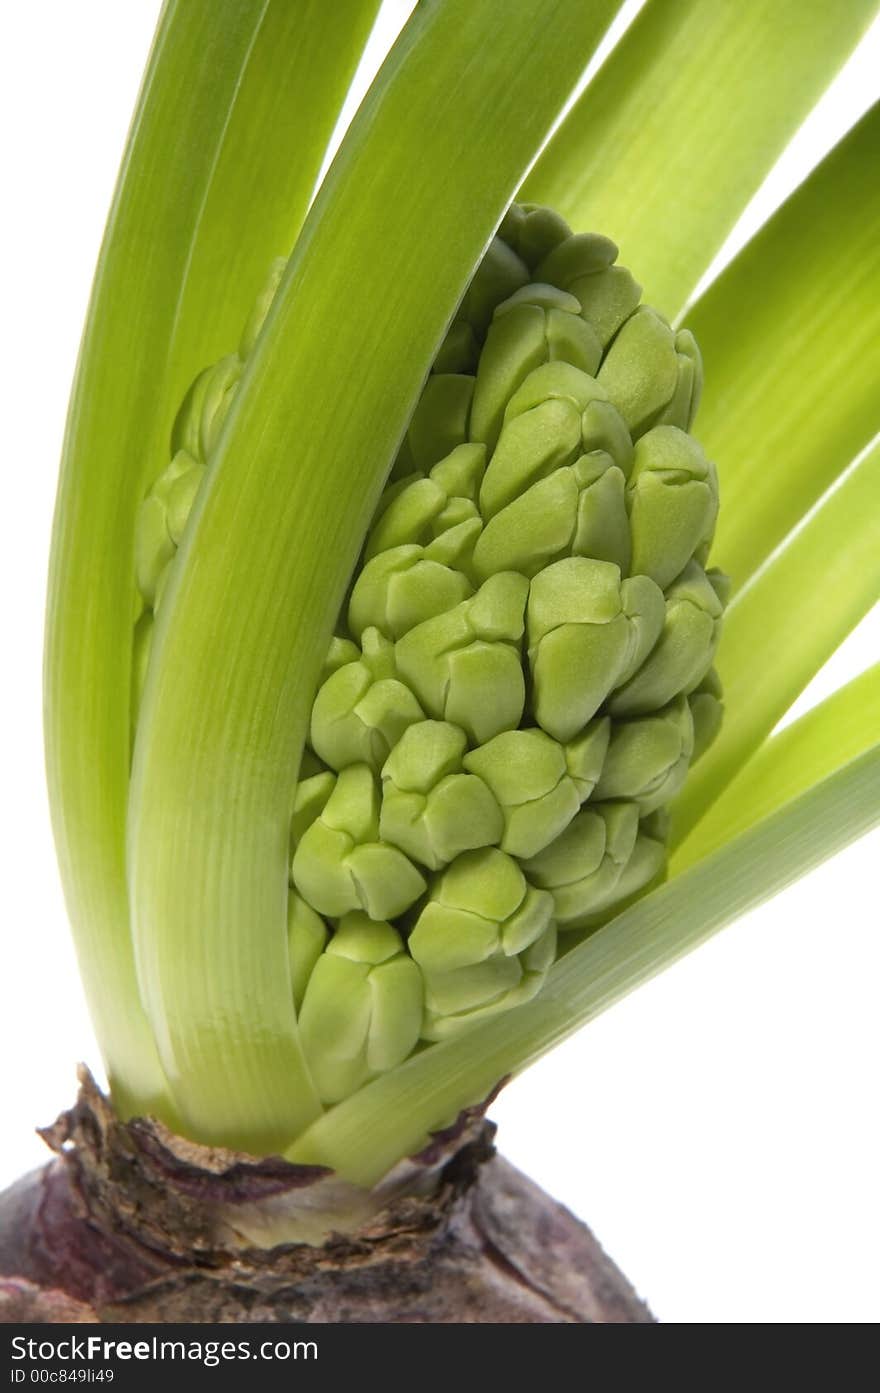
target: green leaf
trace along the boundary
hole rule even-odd
[[[474,1028],[461,1038],[432,1046],[325,1114],[287,1153],[296,1162],[326,1164],[359,1185],[373,1186],[401,1156],[417,1152],[433,1131],[450,1122],[462,1108],[485,1098],[502,1079],[518,1071],[612,1004],[692,950],[717,930],[786,886],[880,822],[880,746],[876,746],[728,845],[628,909],[562,958],[551,971],[544,989],[534,1001]]]
[[[296,1050],[296,1022],[282,958],[285,942],[288,828],[305,724],[327,643],[376,500],[431,360],[475,265],[517,184],[581,72],[612,11],[612,4],[557,0],[542,6],[540,25],[528,0],[451,0],[417,8],[351,128],[308,220],[266,328],[246,371],[163,601],[136,748],[132,795],[131,882],[141,983],[183,1119],[201,1135],[263,1151],[288,1141],[306,1120],[310,1100],[292,1086],[290,1061]]]
[[[876,0],[849,0],[843,7],[820,0],[770,0],[765,5],[721,0],[649,0],[576,105],[525,182],[523,197],[557,208],[578,231],[602,231],[619,243],[622,263],[632,268],[645,287],[645,299],[671,316],[679,312],[750,198],[840,65],[854,47],[876,9]]]
[[[764,743],[671,859],[670,872],[675,875],[716,850],[860,756],[874,744],[880,731],[880,664],[876,664]]]
[[[876,175],[880,132],[880,105],[874,107],[829,155],[688,313],[688,324],[698,340],[704,359],[706,387],[696,430],[709,455],[718,463],[722,504],[713,555],[738,584],[744,582],[880,428],[880,395],[877,390],[876,346],[880,332],[880,180]]]
[[[172,418],[195,372],[235,342],[273,256],[288,251],[299,229],[326,145],[375,10],[377,0],[304,0],[169,0],[161,20],[137,107],[99,261],[72,395],[57,502],[49,592],[45,687],[48,779],[59,858],[89,1003],[119,1109],[145,1108],[168,1113],[164,1080],[135,984],[125,877],[125,827],[130,755],[130,680],[134,613],[133,552],[135,514],[146,489],[167,462]]]
[[[880,440],[853,467],[732,602],[726,614],[717,664],[724,690],[725,714],[720,734],[692,772],[674,809],[673,840],[677,843],[690,830],[770,732],[806,684],[880,595]]]

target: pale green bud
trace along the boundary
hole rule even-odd
[[[495,798],[481,779],[462,770],[467,741],[464,731],[446,722],[426,721],[409,727],[393,750],[382,771],[383,789],[380,817],[380,837],[398,847],[411,858],[432,869],[440,869],[464,851],[499,843],[504,829],[504,818]]]
[[[571,545],[576,524],[578,485],[572,468],[567,467],[534,484],[492,517],[478,539],[474,550],[473,563],[476,575],[482,580],[498,572],[515,570],[530,578],[552,560],[566,553]]]
[[[537,275],[570,292],[579,302],[584,320],[590,324],[604,349],[639,304],[641,288],[626,269],[612,265],[618,250],[609,240],[588,233],[571,237],[557,245],[540,264]]]
[[[424,712],[409,687],[395,676],[393,646],[376,628],[364,630],[362,654],[355,647],[356,659],[345,663],[331,672],[319,689],[312,708],[309,739],[314,750],[327,765],[338,770],[353,764],[366,763],[377,773],[408,726],[424,719]]]
[[[637,802],[642,813],[647,814],[668,803],[680,789],[687,774],[694,746],[693,722],[687,700],[682,695],[662,710],[648,716],[613,723],[610,742],[601,776],[595,791],[597,799],[631,799]]]
[[[635,438],[649,428],[673,397],[678,378],[673,332],[666,321],[653,309],[643,305],[634,312],[622,327],[608,351],[599,373],[599,379]]]
[[[714,669],[710,669],[699,686],[688,698],[694,725],[694,749],[691,762],[692,766],[709,747],[720,731],[723,715],[722,689],[718,674]]]
[[[201,421],[205,398],[214,380],[215,364],[204,369],[195,379],[188,390],[175,419],[172,429],[172,455],[182,450],[192,458],[204,462],[201,443]]]
[[[606,400],[606,393],[594,378],[568,363],[546,363],[530,373],[508,402],[499,439],[485,472],[479,498],[480,510],[486,522],[532,484],[575,460],[582,453],[584,413],[594,400]]]
[[[379,514],[377,521],[369,535],[365,549],[365,559],[369,560],[382,552],[404,545],[423,544],[429,533],[430,525],[446,505],[447,499],[443,490],[429,477],[422,475],[409,480],[403,488],[392,486],[394,496]]]
[[[681,693],[687,694],[697,688],[711,665],[720,636],[720,626],[723,609],[718,594],[702,569],[691,561],[666,593],[666,614],[663,630],[654,648],[634,676],[614,693],[609,703],[609,711],[616,716],[631,716],[658,710]]]
[[[661,592],[643,575],[621,583],[618,566],[575,556],[549,566],[532,581],[528,604],[528,651],[533,680],[533,710],[540,726],[560,741],[570,740],[590,721],[615,685],[640,663],[653,646],[661,630],[666,609]]]
[[[207,472],[207,466],[193,460],[191,466],[176,477],[169,488],[167,496],[167,525],[169,534],[176,548],[180,545],[199,490]]]
[[[409,939],[409,951],[424,973],[426,1014],[423,1032],[428,1039],[440,1039],[470,1026],[489,1011],[504,1009],[529,998],[538,989],[555,951],[555,932],[552,920],[552,896],[529,885],[515,861],[498,850],[490,848],[461,855],[435,882]]]
[[[361,651],[353,641],[342,636],[334,635],[330,641],[319,680],[322,684],[335,672],[348,663],[360,661]],[[389,666],[389,672],[380,675],[389,675],[393,670],[393,661]],[[390,641],[383,640],[391,650]],[[375,671],[371,666],[374,675],[378,675]]]
[[[634,575],[621,584],[621,603],[623,612],[630,624],[630,653],[617,678],[618,685],[626,682],[639,669],[653,649],[661,633],[665,619],[665,603],[662,590],[646,575]]]
[[[578,488],[576,528],[572,544],[574,554],[615,563],[625,575],[630,567],[631,544],[625,499],[625,475],[614,463],[611,455],[601,451],[580,457],[573,467]]]
[[[724,572],[716,567],[710,567],[705,572],[706,578],[714,589],[723,609],[727,604],[730,597],[732,586],[731,578]]]
[[[465,498],[455,497],[450,499],[433,522],[432,529],[440,552],[452,544],[449,554],[453,564],[466,571],[472,566],[473,550],[482,529],[482,521],[475,503]]]
[[[502,730],[517,727],[524,709],[525,689],[520,646],[524,625],[523,614],[529,583],[521,574],[503,573],[490,578],[472,598],[410,630],[396,645],[395,656],[399,673],[413,690],[427,714],[462,727],[474,743],[481,744]]]
[[[641,294],[641,287],[627,269],[615,265],[589,276],[572,280],[570,287],[581,303],[583,317],[593,328],[604,350],[638,305]]]
[[[528,884],[515,859],[492,847],[463,853],[438,878],[410,936],[409,947],[413,957],[425,971],[446,971],[482,962],[499,951],[510,957],[519,953],[536,941],[548,926],[552,916],[552,897]]]
[[[608,238],[599,234],[576,234],[558,242],[542,261],[539,268],[539,278],[568,290],[573,282],[585,276],[602,273],[616,261],[618,250],[616,244]]]
[[[266,281],[254,305],[243,332],[239,347],[239,354],[242,360],[247,359],[253,348],[266,320],[287,265],[286,258],[278,257],[272,263]]]
[[[146,603],[153,607],[160,578],[175,554],[176,548],[167,527],[167,510],[163,500],[151,493],[142,503],[138,512],[135,541],[135,562],[137,586]]]
[[[452,499],[438,519],[438,530],[434,540],[424,548],[426,559],[468,575],[472,568],[473,551],[482,529],[482,522],[474,505],[465,499]]]
[[[212,370],[202,398],[199,425],[199,456],[203,461],[207,460],[215,445],[234,399],[241,375],[242,363],[237,354],[232,354],[218,362]]]
[[[598,374],[598,379],[625,421],[634,439],[660,421],[688,430],[695,412],[701,387],[701,365],[693,338],[688,331],[674,332],[663,317],[648,306],[641,306],[625,321],[608,350]]]
[[[577,300],[566,292],[551,284],[538,282],[530,282],[517,290],[510,296],[495,307],[492,321],[496,321],[503,316],[514,313],[523,306],[535,307],[548,312],[558,310],[577,316],[580,308]],[[491,326],[482,351],[486,351],[491,333]]]
[[[426,887],[423,877],[399,849],[382,842],[379,837],[379,791],[372,771],[365,765],[353,765],[341,771],[325,807],[300,838],[294,853],[291,871],[294,886],[315,910],[329,917],[337,917],[354,910],[362,910],[372,919],[394,918],[410,907]]]
[[[311,774],[303,774],[301,765],[301,775],[296,787],[291,824],[291,849],[295,847],[305,832],[322,813],[334,789],[336,782],[336,776],[328,770],[320,770]]]
[[[622,417],[610,402],[596,395],[585,407],[581,417],[582,446],[585,454],[595,454],[601,452],[610,456],[614,463],[628,480],[631,471],[634,451],[633,443]]]
[[[444,373],[429,376],[407,431],[404,455],[414,468],[427,471],[454,448],[467,440],[469,415],[474,389],[474,379],[471,375]]]
[[[512,248],[499,237],[495,237],[490,244],[465,293],[456,316],[471,326],[479,341],[483,340],[497,305],[507,299],[530,279],[527,266]]]
[[[664,871],[667,859],[668,815],[659,811],[640,819],[637,838],[631,855],[615,889],[616,903],[621,905],[639,893]]]
[[[527,729],[504,732],[464,757],[464,768],[478,776],[491,791],[503,812],[503,835],[500,840],[501,849],[513,856],[526,857],[534,855],[559,835],[578,810],[581,800],[578,789],[569,772],[564,747],[541,730]]]
[[[432,541],[464,522],[478,521],[473,535],[478,535],[482,526],[475,500],[485,466],[486,450],[481,444],[466,444],[457,447],[433,467],[429,475],[416,475],[404,480],[396,481],[387,488],[380,503],[375,524],[368,538],[365,550],[366,560],[390,549],[405,545],[429,546]],[[459,555],[466,549],[459,546]]]
[[[396,465],[379,498],[372,520],[372,528],[378,526],[386,510],[391,504],[410,484],[427,477],[426,470],[412,469],[407,472],[398,471]]]
[[[571,237],[571,229],[562,217],[553,210],[539,205],[514,203],[510,206],[499,228],[499,237],[519,255],[529,268],[533,268],[545,259],[556,246]]]
[[[627,491],[632,539],[632,571],[650,576],[663,590],[677,577],[700,546],[712,538],[718,506],[717,472],[695,440],[674,426],[658,426],[636,442],[633,467]]]
[[[397,639],[420,623],[451,608],[473,593],[472,586],[465,575],[436,559],[437,551],[419,546],[397,546],[374,557],[364,567],[357,578],[350,598],[348,614],[350,630],[359,639],[367,627],[376,627],[389,638]]]
[[[288,898],[288,945],[294,1006],[298,1013],[301,1008],[307,986],[315,965],[323,952],[329,937],[329,931],[323,919],[295,891],[291,891]]]
[[[449,971],[424,973],[425,1007],[422,1035],[427,1041],[439,1041],[464,1033],[487,1017],[508,1011],[533,999],[543,986],[549,965],[555,960],[557,941],[556,925],[552,921],[537,942],[517,958],[498,954],[483,962]]]
[[[205,469],[186,450],[179,450],[155,483],[141,505],[138,513],[135,538],[135,570],[138,589],[148,605],[155,609],[161,581],[174,557],[196,493]]]
[[[338,1102],[370,1079],[392,1068],[408,1057],[418,1041],[422,1023],[423,991],[420,970],[406,953],[402,937],[386,922],[373,922],[361,913],[346,914],[313,968],[306,987],[299,1020],[302,1043],[317,1090],[325,1103]]]
[[[435,465],[431,469],[430,477],[443,491],[448,501],[457,497],[475,503],[485,469],[486,457],[486,449],[483,445],[471,443],[457,447]]]
[[[591,721],[580,735],[563,746],[568,774],[575,786],[581,804],[591,796],[599,780],[610,740],[611,724],[609,717],[600,717]]]
[[[625,572],[629,568],[630,534],[625,498],[625,477],[606,452],[585,455],[531,486],[492,517],[476,541],[472,567],[480,579],[502,570],[517,570],[531,578],[553,561],[574,553],[612,562]]]
[[[150,495],[161,500],[167,507],[177,484],[195,471],[200,471],[200,476],[204,477],[204,466],[185,450],[181,449],[174,454],[171,460],[150,490]]]
[[[595,915],[615,902],[617,887],[635,849],[639,823],[638,808],[631,802],[589,805],[581,810],[557,839],[536,856],[523,863],[523,869],[534,884],[552,893],[556,920],[561,930],[580,927]]]
[[[168,579],[169,569],[189,520],[195,501],[208,469],[185,449],[179,449],[155,483],[139,509],[135,540],[135,574],[140,593],[151,608],[157,609],[163,588]]]
[[[221,359],[200,373],[189,389],[179,410],[172,429],[172,454],[184,449],[193,459],[205,462],[214,446],[235,396],[242,369],[242,360],[236,352]]]
[[[676,332],[675,341],[677,376],[676,387],[672,398],[657,419],[657,424],[672,424],[684,430],[689,430],[696,414],[702,392],[703,374],[702,358],[697,343],[690,331],[684,329]]]
[[[583,911],[562,928],[588,930],[603,924],[610,913],[617,914],[652,883],[660,879],[665,871],[667,857],[668,819],[656,813],[639,821],[636,838],[626,863],[618,875],[613,869],[605,871],[606,889],[600,893],[599,885],[593,884],[592,897],[593,911]]]
[[[523,287],[497,308],[480,357],[469,427],[471,439],[484,442],[491,451],[497,443],[508,402],[530,373],[543,364],[559,360],[568,363],[590,375],[596,374],[601,358],[601,346],[593,331],[580,317],[580,305],[576,299],[553,286],[536,284]]]

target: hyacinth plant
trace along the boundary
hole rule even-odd
[[[519,0],[438,0],[415,7],[310,204],[325,148],[378,4],[168,0],[159,23],[99,263],[69,417],[55,528],[46,659],[48,769],[56,836],[79,958],[119,1123],[148,1116],[174,1136],[334,1177],[333,1227],[504,1080],[719,928],[867,830],[880,809],[877,667],[777,735],[777,721],[879,593],[877,398],[868,353],[880,307],[880,193],[868,176],[880,132],[876,107],[838,145],[700,297],[691,295],[739,213],[871,20],[874,4],[778,0],[762,8],[649,0],[586,88],[575,89],[616,8],[605,0],[552,0],[540,13]],[[273,1219],[262,1245],[291,1237]]]

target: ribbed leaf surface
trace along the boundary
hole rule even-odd
[[[286,960],[287,838],[293,792],[307,714],[335,615],[388,467],[442,333],[503,209],[579,75],[611,14],[611,4],[558,0],[543,6],[539,25],[531,3],[450,1],[417,8],[347,137],[302,235],[269,323],[244,376],[163,605],[137,744],[133,788],[132,889],[142,988],[184,1119],[202,1135],[264,1151],[291,1137],[307,1119],[309,1098],[290,1084],[296,1031]]]
[[[137,107],[99,261],[73,390],[58,495],[49,593],[45,683],[48,778],[59,857],[89,1003],[119,1107],[168,1108],[158,1101],[165,1087],[134,980],[125,877],[125,824],[130,754],[130,702],[135,516],[147,487],[164,466],[173,416],[194,373],[235,340],[273,256],[289,251],[302,219],[330,135],[378,0],[341,0],[329,7],[320,0],[170,0],[163,14]]]
[[[880,106],[875,106],[828,156],[686,315],[703,353],[707,384],[696,427],[697,434],[718,465],[722,500],[714,554],[739,586],[744,582],[880,429],[880,394],[877,389],[877,343],[880,336],[880,178],[876,177],[880,139]]]
[[[555,136],[525,184],[523,198],[557,207],[577,230],[600,230],[619,242],[622,262],[632,267],[645,288],[645,298],[670,316],[678,313],[752,195],[876,12],[876,0],[847,0],[846,5],[830,5],[821,0],[769,0],[764,5],[727,0],[649,0]]]

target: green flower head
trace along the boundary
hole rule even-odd
[[[721,724],[721,692],[713,666],[726,596],[725,578],[705,568],[719,503],[715,469],[689,431],[700,395],[701,361],[694,339],[640,302],[640,289],[604,236],[574,235],[550,209],[514,204],[489,248],[439,349],[365,540],[312,705],[309,738],[293,800],[288,928],[292,989],[315,1087],[324,1102],[338,1101],[427,1041],[441,1039],[533,997],[574,931],[587,932],[664,873],[667,807]],[[245,361],[256,342],[281,274],[275,265],[238,350],[196,379],[175,425],[172,460],[143,503],[138,531],[137,578],[143,604],[134,646],[136,691],[149,661],[152,620]]]

